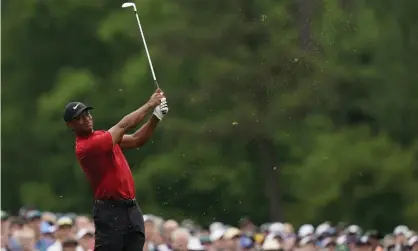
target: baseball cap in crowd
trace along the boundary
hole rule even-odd
[[[263,243],[265,239],[265,235],[261,233],[255,233],[253,237],[255,241],[257,244],[261,244]]]
[[[225,232],[224,231],[223,238],[228,240],[232,239],[236,237],[239,237],[241,235],[241,231],[237,228],[233,227],[228,228]]]
[[[219,222],[216,222],[212,223],[209,227],[210,232],[214,232],[216,230],[223,229],[225,228],[223,223]]]
[[[79,240],[86,236],[92,236],[93,238],[94,234],[94,231],[90,229],[84,228],[78,231],[76,235],[76,239]]]
[[[272,223],[269,227],[268,231],[270,232],[268,233],[280,233],[284,231],[284,224],[280,222],[276,222]]]
[[[361,228],[357,225],[350,225],[347,229],[347,233],[350,234],[355,234],[357,235],[361,233]]]
[[[315,234],[318,236],[320,236],[326,232],[327,232],[329,228],[331,228],[330,224],[327,222],[325,222],[317,226],[316,231],[315,229]]]
[[[65,108],[63,117],[65,122],[69,122],[82,114],[84,111],[93,109],[93,107],[89,106],[87,106],[81,102],[71,102],[67,104]]]
[[[148,214],[144,214],[143,216],[144,222],[153,222],[154,221],[153,216],[153,215]]]
[[[8,219],[8,215],[5,211],[1,210],[1,220],[3,221]]]
[[[287,234],[288,235],[293,234],[294,232],[294,228],[292,224],[288,223],[284,223],[283,226],[283,232]]]
[[[26,217],[29,221],[39,219],[41,219],[42,215],[40,211],[36,210],[31,210],[26,213]]]
[[[187,245],[188,250],[193,251],[201,251],[205,250],[205,248],[201,243],[199,239],[195,237],[191,237],[188,242],[188,247]]]
[[[40,227],[40,233],[43,234],[52,234],[54,231],[55,233],[56,227],[45,221],[43,222],[41,222]]]
[[[408,234],[409,230],[409,228],[408,227],[403,225],[398,225],[400,226],[395,227],[394,231],[394,235],[402,235],[406,236]]]
[[[239,240],[240,247],[244,249],[249,249],[253,247],[255,243],[253,238],[249,237],[251,236],[247,236],[243,235],[245,236],[241,236]]]
[[[42,215],[42,221],[44,221],[50,223],[51,225],[55,224],[57,219],[56,215],[50,212],[44,212]]]
[[[63,216],[57,220],[57,225],[58,227],[67,226],[71,226],[73,225],[73,221],[70,217],[66,216]]]
[[[298,232],[298,236],[301,238],[305,237],[309,235],[313,235],[315,231],[314,227],[312,226],[314,225],[308,224],[304,224],[306,225],[302,225],[299,229]]]
[[[265,223],[260,226],[260,231],[264,233],[268,232],[269,228],[271,224],[272,223]]]
[[[24,226],[26,222],[25,218],[21,217],[14,217],[10,219],[10,225],[12,226],[16,225],[20,227],[23,227]]]
[[[408,244],[410,247],[411,247],[415,245],[416,244],[418,244],[418,236],[414,236],[410,238],[409,237]]]
[[[210,233],[210,238],[211,242],[214,242],[220,240],[223,236],[225,232],[225,230],[223,229],[218,229],[214,230],[214,231]]]

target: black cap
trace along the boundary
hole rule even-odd
[[[63,117],[65,122],[69,122],[75,118],[81,115],[84,111],[93,109],[93,107],[87,106],[81,102],[69,102],[71,103],[67,104],[65,108]]]

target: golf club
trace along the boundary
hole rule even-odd
[[[156,78],[152,63],[151,59],[147,46],[145,38],[142,27],[140,21],[139,17],[135,3],[131,2],[127,2],[122,5],[122,8],[126,8],[133,7],[137,21],[138,25],[142,38],[143,43],[145,48],[149,64],[153,78],[154,81],[157,88],[159,88],[159,85]]]

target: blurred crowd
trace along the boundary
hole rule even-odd
[[[418,237],[416,232],[403,225],[396,226],[392,233],[382,234],[375,230],[364,231],[357,225],[351,225],[340,223],[334,225],[329,222],[325,222],[317,226],[306,224],[295,229],[290,223],[273,222],[257,226],[248,218],[242,219],[236,227],[227,225],[220,222],[215,222],[206,227],[197,225],[192,220],[185,220],[181,222],[171,219],[165,220],[160,217],[152,215],[144,215],[146,242],[143,251],[282,251],[398,251],[418,251]],[[35,210],[28,210],[17,216],[10,216],[2,211],[1,220],[1,250],[22,251],[86,251],[93,250],[94,244],[94,224],[89,217],[72,214],[56,214],[49,212],[42,212]]]
[[[10,216],[2,210],[1,215],[1,251],[11,250],[9,251],[86,251],[93,250],[94,244],[94,225],[91,219],[87,217],[73,214],[60,215],[49,212],[41,212],[37,210],[22,210],[18,216]]]

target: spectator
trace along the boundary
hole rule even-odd
[[[299,241],[299,246],[302,251],[307,251],[316,249],[315,248],[315,240],[313,236],[314,235],[308,235],[304,237]]]
[[[71,238],[67,238],[62,241],[62,251],[79,251],[78,247],[79,249],[78,243],[75,239],[70,237]]]
[[[190,237],[190,234],[188,230],[184,228],[178,228],[172,232],[171,241],[172,239],[172,249],[175,251],[188,251],[188,245]]]
[[[9,222],[9,227],[8,234],[9,238],[7,242],[8,248],[11,250],[19,250],[20,246],[20,245],[14,234],[14,233],[23,229],[25,225],[25,220],[21,217],[14,217],[9,219],[10,223]]]
[[[408,246],[407,245],[407,239],[406,235],[408,234],[409,230],[409,228],[403,225],[399,225],[394,229],[394,233],[393,233],[395,237],[394,241],[395,243],[394,244],[389,246],[388,249],[388,251],[405,251],[409,250]]]
[[[56,215],[50,212],[44,212],[42,215],[42,219],[41,217],[42,222],[46,222],[50,224],[52,226],[56,224],[57,217],[56,216]]]
[[[205,249],[205,248],[201,243],[199,239],[195,237],[190,237],[188,243],[188,251],[204,251]]]
[[[232,228],[228,228],[223,235],[224,242],[224,246],[226,250],[231,251],[238,251],[239,249],[239,240],[241,236],[241,232],[238,228],[230,227]]]
[[[55,232],[55,236],[56,240],[47,250],[48,251],[63,251],[63,247],[62,242],[67,239],[71,237],[72,237],[72,231],[73,223],[72,219],[66,216],[62,216],[64,217],[59,218],[57,222],[57,228]]]
[[[418,236],[413,236],[408,240],[408,244],[411,250],[412,251],[418,251]]]
[[[279,242],[275,239],[267,239],[269,240],[265,240],[261,248],[262,251],[279,251],[281,248],[281,246]]]
[[[209,228],[207,227],[203,227],[200,232],[199,235],[199,239],[201,243],[205,248],[205,250],[209,250],[211,245],[210,234]]]
[[[40,227],[40,237],[38,241],[37,241],[35,245],[36,249],[40,250],[41,251],[45,251],[55,242],[54,233],[56,229],[54,226],[53,226],[48,222],[41,222]]]
[[[171,247],[171,241],[172,233],[179,227],[178,223],[174,220],[170,219],[170,220],[165,221],[162,227],[162,233],[164,242],[169,246],[167,247]]]
[[[27,212],[26,215],[28,222],[28,227],[29,227],[33,230],[35,234],[35,238],[36,242],[38,242],[40,238],[40,226],[42,214],[37,210],[31,210]]]
[[[74,228],[75,232],[76,233],[82,229],[88,229],[92,228],[93,224],[89,218],[85,216],[76,216],[75,219],[75,226],[74,224],[75,230]]]
[[[9,218],[7,213],[3,211],[1,211],[1,229],[0,227],[1,235],[1,251],[5,251],[7,250],[9,235],[8,237],[9,227],[9,223],[8,218]]]
[[[79,244],[77,251],[93,251],[94,247],[94,232],[92,229],[86,228],[84,228],[79,230],[76,236],[77,240]]]
[[[254,232],[255,230],[255,225],[251,220],[249,217],[244,217],[240,220],[239,225],[239,227],[242,233],[246,233],[250,234]]]
[[[22,251],[37,251],[35,248],[35,233],[32,229],[28,227],[24,227],[24,228],[15,231],[13,235],[19,245],[19,250]]]
[[[326,237],[322,242],[322,247],[328,250],[329,251],[335,251],[336,249],[337,244],[333,238],[331,237]]]
[[[225,247],[224,243],[223,236],[225,232],[225,229],[221,228],[217,229],[215,227],[215,230],[211,231],[210,237],[211,243],[211,249],[214,251],[219,251],[224,249]]]
[[[301,226],[298,231],[298,237],[301,239],[308,236],[313,236],[315,231],[315,228],[310,224],[305,224]]]
[[[254,251],[255,249],[255,240],[251,237],[253,236],[247,235],[242,235],[239,240],[240,248],[241,250],[246,251]],[[222,250],[224,249],[219,249]]]
[[[367,235],[372,246],[372,250],[375,251],[383,251],[383,248],[379,241],[382,237],[380,233],[379,232],[375,230],[371,230],[366,233],[366,237]]]

